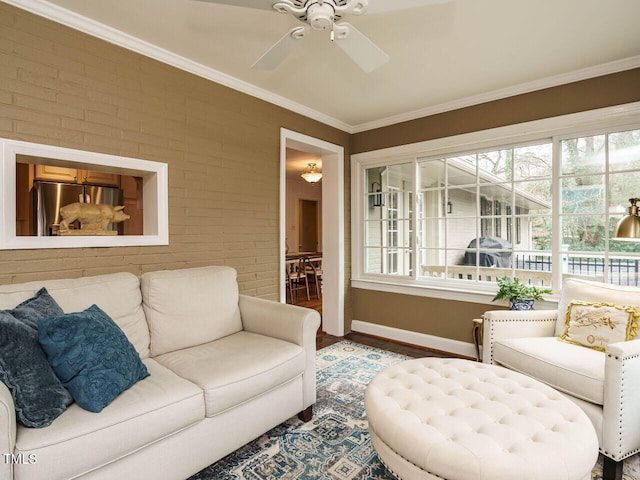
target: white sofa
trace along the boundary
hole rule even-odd
[[[181,270],[150,272],[138,277],[128,273],[0,286],[0,309],[11,309],[44,286],[65,312],[77,312],[95,303],[119,325],[138,353],[151,375],[125,391],[99,413],[90,413],[74,403],[46,428],[27,428],[17,423],[12,397],[4,384],[0,385],[0,480],[14,479],[131,478],[185,479],[296,414],[308,421],[315,399],[315,337],[320,321],[316,311],[238,294],[236,272],[231,268],[214,266]]]
[[[557,310],[523,311],[498,310],[485,312],[483,326],[483,362],[500,365],[520,372],[544,382],[565,394],[585,411],[591,420],[598,436],[600,450],[605,458],[605,479],[620,479],[622,475],[622,460],[640,451],[640,410],[637,403],[640,396],[640,341],[633,340],[610,343],[604,352],[560,341],[558,337],[564,332],[567,308],[570,301],[601,302],[640,307],[640,289],[632,287],[621,287],[573,278],[565,279]]]

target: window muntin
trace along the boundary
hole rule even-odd
[[[420,158],[402,164],[414,167],[416,188],[416,251],[404,244],[404,255],[415,259],[415,272],[406,267],[402,273],[427,284],[454,281],[485,285],[503,274],[525,277],[527,282],[558,287],[563,274],[623,284],[638,284],[638,275],[631,272],[640,270],[640,244],[611,240],[613,229],[628,204],[628,198],[640,192],[640,130],[635,129],[561,138],[545,141],[431,158]],[[471,240],[483,235],[498,236],[507,243],[499,248],[470,247]],[[511,255],[511,266],[504,268],[483,265],[482,255]],[[553,164],[554,157],[559,161],[555,172]],[[555,263],[562,267],[554,272]],[[414,214],[409,214],[409,225]]]
[[[365,172],[365,181],[368,188],[365,212],[365,272],[389,275],[406,276],[412,275],[412,221],[413,182],[414,176],[412,163],[407,163],[380,167],[368,168]]]

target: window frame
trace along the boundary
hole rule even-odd
[[[397,277],[384,274],[365,273],[363,235],[366,183],[365,172],[367,168],[388,166],[404,163],[411,163],[415,166],[420,160],[441,156],[462,155],[483,150],[504,148],[548,141],[552,143],[553,166],[552,205],[559,205],[560,195],[559,179],[560,175],[560,142],[564,139],[640,128],[640,102],[555,117],[502,127],[351,155],[352,269],[352,287],[356,288],[489,304],[495,292],[495,286],[491,281],[484,285],[473,282],[418,277],[418,256],[416,252],[418,230],[415,218],[412,239],[412,275]],[[551,248],[553,265],[559,265],[561,261],[561,235],[554,235]],[[555,291],[553,295],[546,296],[540,308],[555,308],[559,291]],[[554,210],[552,218],[552,229],[557,232],[560,226],[560,216]],[[552,273],[554,285],[560,285],[561,272],[556,268]],[[415,216],[418,211],[418,195],[414,195],[412,209]],[[417,178],[415,174],[413,192],[418,192]]]

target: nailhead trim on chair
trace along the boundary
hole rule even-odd
[[[611,458],[616,461],[620,461],[640,451],[640,448],[637,448],[629,452],[624,453],[619,456],[614,454],[612,455],[606,454]],[[620,395],[621,404],[624,403],[624,387],[625,383],[626,369],[624,368],[622,369],[621,390],[621,397]],[[636,354],[631,356],[622,358],[608,354],[608,358],[613,358],[618,361],[623,361],[629,359],[636,358],[640,357],[640,355]],[[622,419],[620,416],[619,429],[619,439],[620,443],[619,446],[622,450]],[[621,405],[620,411],[624,410]]]
[[[624,366],[624,361],[622,362],[621,383],[620,400],[621,404],[620,413],[625,409],[623,407],[624,403],[624,396],[626,369]],[[619,432],[619,450],[622,450],[622,418],[620,415],[619,420],[619,426],[618,424]],[[621,361],[617,358],[616,356],[616,361]]]
[[[555,323],[558,319],[554,316],[553,318],[541,319],[537,319],[515,320],[511,319],[497,320],[491,320],[492,323],[530,323],[535,322],[533,323],[551,322]],[[494,359],[494,332],[492,327],[490,334],[490,344],[491,348],[490,361],[491,364],[495,364]]]

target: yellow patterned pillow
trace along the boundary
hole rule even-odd
[[[632,340],[637,334],[640,313],[634,306],[621,306],[609,303],[601,302],[595,303],[591,302],[571,301],[568,306],[566,316],[564,333],[560,336],[560,340],[570,343],[587,347],[604,352],[606,347],[610,343]]]

